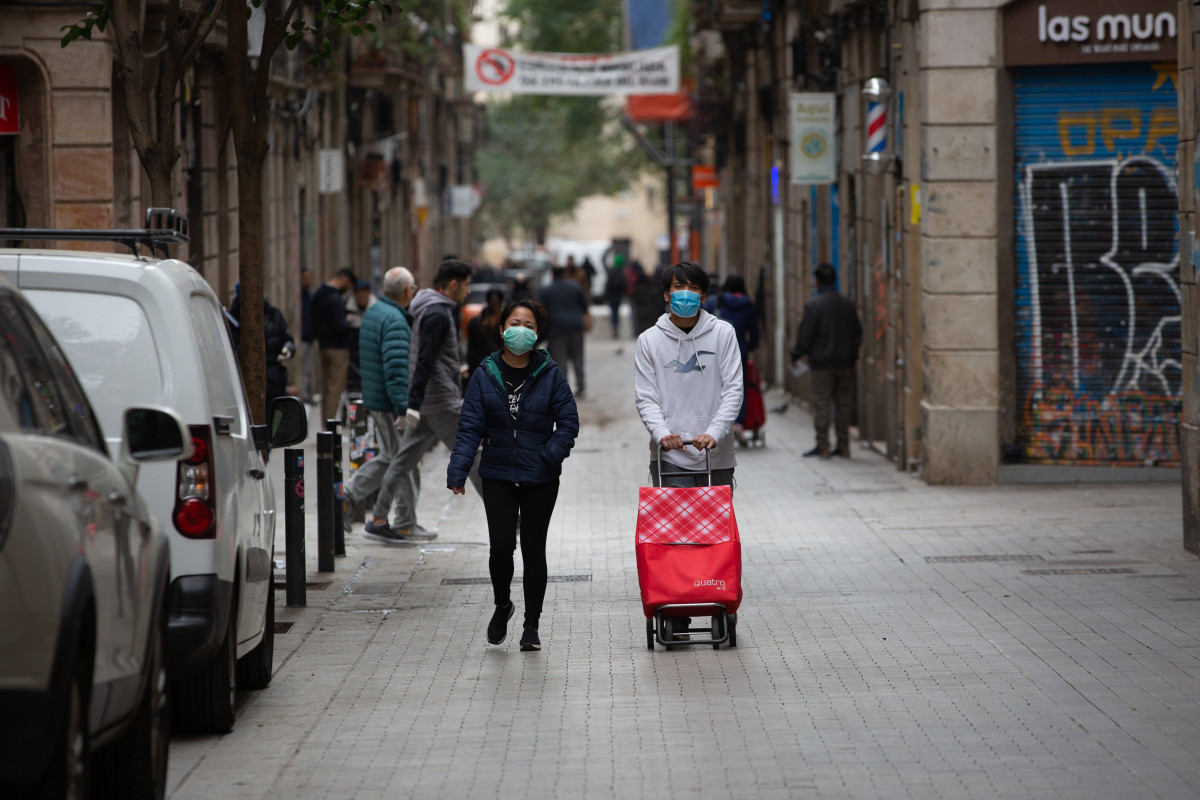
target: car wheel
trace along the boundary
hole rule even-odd
[[[93,783],[99,796],[129,798],[139,800],[159,800],[165,796],[169,747],[170,709],[168,694],[168,679],[164,654],[164,634],[161,621],[153,630],[148,647],[146,686],[130,728],[122,738],[97,753],[93,765]]]
[[[236,621],[237,605],[235,596],[231,610],[224,640],[212,661],[197,673],[174,682],[172,696],[176,726],[180,731],[198,733],[225,733],[231,730],[234,724],[237,683],[236,652]]]
[[[68,692],[67,702],[60,724],[57,746],[43,777],[32,796],[62,798],[69,800],[85,800],[90,796],[89,725],[86,699],[89,681],[87,671],[77,667],[72,677]]]
[[[238,682],[241,688],[255,690],[264,689],[270,684],[273,673],[273,667],[275,604],[274,590],[270,589],[265,614],[262,640],[252,651],[238,661]]]

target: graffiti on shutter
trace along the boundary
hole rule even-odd
[[[1178,132],[1174,64],[1020,70],[1016,83],[1017,292],[1019,439],[1022,460],[1035,463],[1135,465],[1174,465],[1179,462],[1178,425],[1181,399],[1181,315],[1175,159]]]

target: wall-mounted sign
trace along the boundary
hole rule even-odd
[[[630,52],[583,54],[570,54],[514,51],[501,48],[482,48],[469,44],[464,44],[465,83],[467,91],[498,91],[520,94],[592,96],[657,94],[668,94],[679,91],[679,47],[674,45]]]
[[[692,182],[693,190],[699,190],[711,188],[720,188],[720,180],[715,165],[693,165],[691,169],[692,173]]]
[[[345,184],[345,170],[343,154],[340,149],[321,149],[318,154],[318,190],[320,194],[335,194],[343,191]]]
[[[12,68],[4,64],[0,64],[0,135],[16,135],[19,129],[18,106],[18,88],[16,76]]]
[[[1177,57],[1177,4],[1171,0],[1019,0],[1005,8],[1003,15],[1005,66],[1057,65],[1131,61],[1175,61]]]
[[[832,93],[791,93],[789,100],[789,120],[791,184],[831,184],[837,180],[837,168],[834,151],[836,115],[836,95]]]

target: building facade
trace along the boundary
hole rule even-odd
[[[450,197],[455,188],[473,185],[478,108],[462,92],[461,37],[469,25],[463,11],[459,25],[417,25],[410,17],[392,22],[409,26],[419,45],[408,49],[351,39],[341,43],[329,69],[313,70],[300,52],[280,51],[272,62],[268,156],[263,181],[264,293],[299,330],[299,270],[310,269],[319,281],[346,265],[377,283],[391,265],[408,265],[427,286],[443,254],[471,255],[477,246],[470,216],[455,216]],[[132,145],[113,79],[114,48],[104,33],[60,47],[61,28],[79,18],[78,8],[17,3],[0,8],[0,227],[121,228],[142,227],[150,189]],[[175,168],[172,204],[189,215],[193,241],[175,253],[198,269],[226,302],[232,298],[239,270],[236,162],[219,59],[225,45],[219,25],[179,87],[177,142],[181,156]]]
[[[819,261],[835,265],[841,290],[856,300],[866,331],[858,372],[856,418],[861,438],[872,448],[933,483],[989,483],[998,481],[1178,479],[1183,374],[1178,178],[1177,5],[1171,0],[982,0],[968,4],[939,0],[905,0],[748,3],[709,0],[692,5],[699,28],[721,37],[720,54],[709,67],[723,74],[729,123],[721,135],[723,185],[741,184],[720,197],[731,233],[739,232],[728,258],[763,268],[750,274],[768,305],[767,373],[803,397],[807,379],[788,376],[781,362]],[[837,177],[829,185],[793,185],[788,174],[793,133],[785,112],[794,92],[833,92],[837,102]],[[881,133],[886,146],[880,159],[863,161]]]

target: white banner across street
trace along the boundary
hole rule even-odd
[[[571,54],[520,52],[499,48],[483,48],[470,44],[464,44],[464,58],[467,90],[508,92],[514,94],[565,95],[629,95],[674,93],[679,90],[679,53],[676,45],[630,52],[595,54]]]

